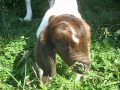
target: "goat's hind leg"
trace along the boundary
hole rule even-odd
[[[32,17],[32,11],[31,4],[31,0],[25,0],[26,4],[26,16],[24,18],[25,21],[31,21]]]
[[[50,9],[53,5],[55,0],[48,0],[50,7]]]
[[[31,0],[25,0],[26,8],[26,14],[24,18],[18,18],[22,21],[31,21],[32,17],[32,13]]]

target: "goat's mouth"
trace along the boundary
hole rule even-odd
[[[85,74],[88,73],[89,69],[86,65],[80,62],[75,62],[71,67],[72,70],[76,72],[81,74]]]

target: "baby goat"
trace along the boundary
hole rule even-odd
[[[90,59],[90,55],[89,51],[90,45],[90,27],[82,18],[79,12],[78,11],[77,0],[55,0],[53,5],[45,14],[37,31],[37,43],[35,49],[35,57],[37,66],[39,73],[40,78],[43,83],[48,82],[52,76],[56,74],[56,68],[55,53],[58,53],[59,55],[64,61],[67,65],[72,66],[72,70],[76,72],[78,76],[77,76],[76,80],[78,80],[80,79],[80,75],[85,74],[87,70],[89,70],[91,64]]]
[[[50,18],[47,27],[41,32],[36,44],[35,51],[35,57],[39,72],[39,74],[41,81],[45,83],[51,79],[49,78],[56,74],[56,68],[55,53],[58,53],[62,59],[63,59],[66,64],[74,67],[71,69],[77,73],[82,74],[86,73],[86,70],[89,70],[90,66],[90,56],[89,52],[90,38],[90,28],[88,24],[82,19],[80,19],[72,15],[68,14],[62,14],[64,15],[52,16]],[[79,70],[82,68],[84,68],[84,70]],[[76,63],[77,61],[77,65]]]

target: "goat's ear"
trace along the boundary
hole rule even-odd
[[[43,80],[44,77],[44,80],[49,80],[46,78],[53,76],[56,72],[56,67],[55,56],[55,52],[53,47],[49,46],[50,42],[48,39],[47,33],[46,30],[43,32],[42,31],[37,41],[35,48],[35,59],[37,64],[39,68],[37,69],[42,69],[43,71],[43,76],[39,76],[43,78],[39,78]],[[41,75],[41,72],[39,72],[39,75]],[[42,82],[46,82],[48,81],[44,81]]]

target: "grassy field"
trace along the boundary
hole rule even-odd
[[[44,0],[33,0],[33,14],[34,12],[33,20],[30,22],[20,22],[18,18],[24,16],[24,2],[20,1],[15,3],[15,6],[9,2],[3,4],[4,0],[1,0],[2,4],[0,3],[0,35],[0,90],[120,90],[120,1],[118,0],[78,0],[79,10],[82,16],[90,25],[92,29],[91,32],[92,36],[91,37],[91,51],[90,49],[92,64],[91,69],[88,76],[80,81],[75,83],[74,79],[75,75],[74,74],[67,65],[63,62],[59,56],[56,56],[57,60],[57,70],[58,74],[53,78],[50,84],[44,85],[40,85],[40,84],[36,75],[34,60],[34,56],[33,53],[36,40],[36,31],[43,16],[45,12],[48,8],[48,3],[45,3]],[[9,0],[12,1],[14,0]],[[21,2],[20,4],[18,3]]]

